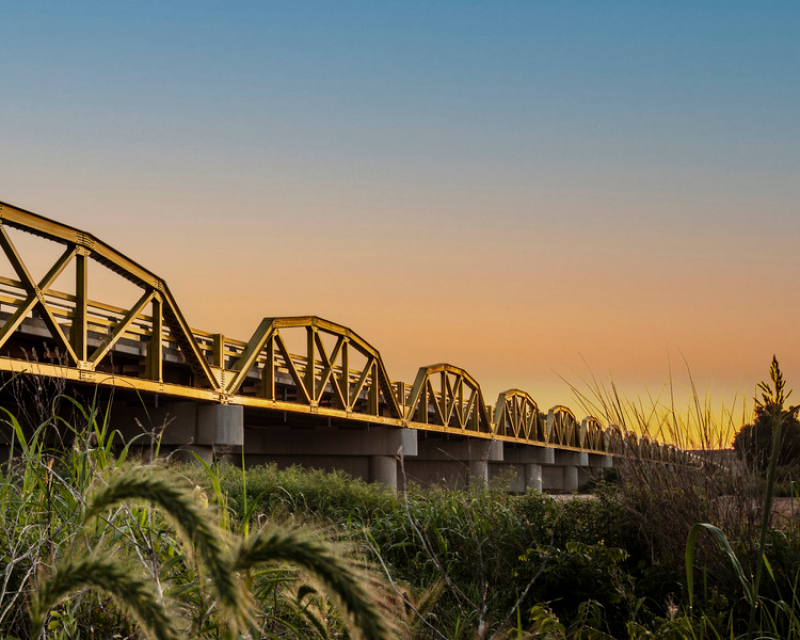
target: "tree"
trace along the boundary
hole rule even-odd
[[[743,426],[734,438],[733,446],[739,458],[745,460],[749,465],[762,470],[768,467],[771,452],[773,431],[778,422],[782,423],[781,442],[777,464],[783,466],[800,462],[800,421],[798,417],[800,405],[784,408],[784,404],[792,392],[784,393],[785,383],[777,358],[773,356],[770,372],[771,384],[761,381],[758,386],[761,392],[761,398],[755,397],[754,423]]]

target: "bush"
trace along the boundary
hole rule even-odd
[[[751,468],[765,470],[769,466],[773,436],[777,422],[781,422],[781,441],[779,447],[777,464],[780,466],[795,465],[800,461],[800,421],[798,417],[800,406],[783,407],[791,392],[784,394],[785,382],[776,357],[774,355],[770,371],[770,377],[774,388],[763,382],[758,385],[761,390],[761,399],[756,399],[754,422],[743,426],[735,436],[733,444],[739,458],[745,460]]]
[[[244,477],[240,468],[225,464],[216,470],[223,493],[227,496],[229,507],[239,515],[245,514],[245,506],[255,516],[262,514],[272,518],[293,514],[329,523],[345,523],[349,520],[353,523],[361,525],[368,523],[381,514],[396,509],[398,505],[398,499],[391,490],[379,483],[368,484],[362,480],[353,478],[341,471],[328,472],[320,470],[311,470],[296,466],[281,470],[275,463],[248,469]]]

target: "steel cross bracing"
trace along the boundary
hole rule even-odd
[[[341,420],[467,435],[471,437],[616,455],[638,455],[655,461],[689,463],[690,454],[612,426],[604,428],[592,415],[579,422],[569,408],[560,405],[543,412],[527,392],[515,389],[500,394],[494,406],[487,405],[477,381],[464,370],[446,363],[420,368],[412,386],[390,380],[379,352],[350,328],[316,317],[265,318],[247,342],[190,328],[165,281],[88,233],[7,204],[0,202],[0,244],[12,272],[0,276],[0,371],[29,373],[182,398],[282,411],[293,414],[313,414]],[[88,298],[88,284],[92,269],[105,267],[131,283],[141,292],[132,307],[122,308]],[[10,230],[28,232],[63,248],[44,276],[35,280]],[[50,351],[43,359],[32,359],[25,346],[47,344]],[[56,286],[73,264],[74,281]]]

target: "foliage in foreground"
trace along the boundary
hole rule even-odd
[[[798,416],[800,405],[783,407],[791,392],[785,393],[785,382],[777,358],[773,357],[770,372],[772,386],[764,382],[760,383],[761,398],[756,401],[754,423],[744,425],[734,438],[733,445],[738,456],[752,468],[764,471],[769,468],[775,429],[779,423],[781,431],[777,456],[777,466],[784,467],[797,464],[800,459],[800,420]]]
[[[599,484],[595,497],[561,503],[537,493],[513,497],[494,487],[457,491],[412,488],[402,495],[337,474],[265,466],[243,472],[230,466],[172,465],[170,470],[127,464],[124,448],[114,458],[106,420],[96,420],[96,411],[81,411],[85,428],[57,425],[72,430],[73,446],[58,455],[43,448],[44,430],[31,436],[8,416],[18,455],[4,467],[0,495],[0,634],[29,639],[41,624],[43,638],[112,637],[230,637],[299,638],[380,637],[384,620],[393,619],[392,637],[465,639],[484,638],[800,638],[800,528],[796,516],[774,520],[771,507],[784,410],[776,412],[766,481],[758,472],[733,476],[716,466],[667,468],[635,460],[621,467],[615,484]],[[369,550],[372,567],[351,560],[353,547]],[[324,527],[329,543],[296,522]],[[768,394],[780,395],[775,375]]]
[[[740,577],[755,575],[760,525],[745,526],[753,504],[720,499],[732,482],[712,467],[702,470],[641,467],[634,462],[614,485],[601,485],[594,498],[560,502],[536,492],[514,497],[495,487],[461,491],[411,489],[406,495],[394,496],[360,481],[273,466],[262,467],[247,473],[247,490],[231,494],[231,501],[258,502],[261,518],[285,517],[287,504],[303,505],[297,516],[325,523],[331,535],[347,536],[369,545],[406,607],[405,627],[414,638],[536,637],[581,638],[729,638],[746,636],[750,609]],[[756,627],[771,637],[799,637],[794,621],[796,582],[800,573],[800,531],[795,520],[771,524],[765,550],[770,569],[762,579]],[[686,576],[687,539],[698,521],[709,525],[695,532],[692,553],[694,599],[690,608]],[[712,524],[727,535],[730,549],[738,559],[741,575],[710,529]],[[223,487],[241,472],[224,466],[217,473]],[[337,507],[337,494],[342,490],[342,503],[354,506],[355,518]],[[330,478],[331,493],[325,493],[324,478]],[[182,473],[198,473],[197,467],[180,469]]]
[[[53,452],[44,447],[46,434],[56,423],[47,421],[30,433],[9,413],[8,418],[13,456],[4,466],[0,484],[0,636],[18,639],[128,637],[144,637],[153,639],[266,637],[331,638],[350,632],[355,637],[378,640],[392,636],[392,598],[384,598],[380,608],[374,598],[383,592],[364,564],[356,562],[346,545],[330,543],[309,528],[266,526],[239,534],[222,508],[209,507],[207,495],[170,472],[156,466],[126,463],[126,449],[116,458],[111,454],[113,435],[93,411],[83,411],[84,429],[58,423],[59,428],[72,430],[73,446]]]

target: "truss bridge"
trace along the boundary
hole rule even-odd
[[[692,456],[673,447],[602,424],[591,415],[580,419],[565,405],[542,409],[527,392],[513,388],[500,394],[493,404],[487,402],[477,381],[466,371],[449,363],[422,367],[411,384],[391,379],[379,351],[351,329],[317,317],[265,317],[247,341],[190,328],[166,281],[89,233],[0,201],[0,245],[6,259],[0,275],[0,371],[6,380],[15,374],[62,381],[74,389],[96,389],[109,399],[113,424],[127,438],[158,430],[163,449],[188,449],[209,460],[216,455],[251,464],[272,461],[344,469],[355,475],[395,486],[407,478],[426,484],[436,482],[458,485],[507,473],[514,490],[575,491],[582,480],[627,455],[665,464],[691,464]],[[88,297],[89,283],[98,274],[118,279],[135,292],[133,303],[126,308]],[[36,277],[30,264],[43,262],[47,265]],[[0,431],[0,447],[9,445],[6,432]]]

